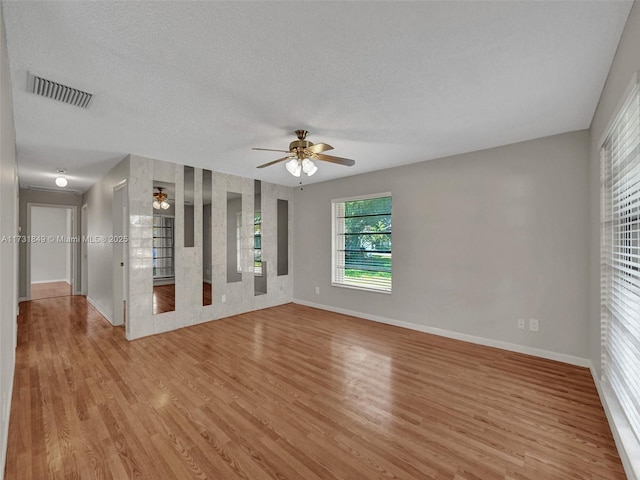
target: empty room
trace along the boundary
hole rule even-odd
[[[635,0],[514,1],[0,1],[0,479],[382,479],[493,480],[640,479],[640,4]]]

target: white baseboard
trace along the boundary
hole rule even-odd
[[[61,282],[70,283],[68,279],[62,278],[64,279],[56,279],[37,281],[31,281],[31,284],[35,284],[52,283],[56,283]]]
[[[472,343],[530,355],[588,368],[592,366],[589,359],[569,355],[537,348],[515,344],[483,337],[479,337],[443,329],[416,324],[350,310],[315,303],[297,299],[293,299],[294,303],[352,316],[409,329]]]
[[[629,425],[625,415],[615,397],[608,386],[604,386],[596,373],[594,366],[591,363],[590,368],[592,376],[612,432],[617,449],[627,476],[628,480],[640,480],[640,441],[636,438]]]
[[[107,314],[101,306],[96,302],[88,296],[86,296],[86,298],[89,304],[93,306],[101,315],[113,325],[113,320],[110,314]]]

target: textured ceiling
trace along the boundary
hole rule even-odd
[[[257,171],[256,166],[281,156],[277,153],[251,151],[251,147],[286,149],[298,127],[310,130],[309,141],[333,144],[332,154],[357,160],[354,168],[322,163],[316,176],[301,178],[305,184],[566,132],[588,128],[631,6],[632,1],[438,2],[25,2],[3,1],[10,62],[21,186],[51,185],[57,167],[67,168],[71,189],[86,190],[128,152],[292,186],[300,181],[289,175],[282,164]],[[87,111],[26,93],[28,71],[96,95]]]

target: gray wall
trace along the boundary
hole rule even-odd
[[[184,205],[184,236],[185,246],[194,246],[194,230],[195,226],[194,221],[194,205]]]
[[[69,277],[69,267],[71,262],[70,247],[71,243],[47,241],[48,242],[35,242],[31,244],[31,283],[38,283],[56,281],[72,281]],[[62,237],[72,236],[68,230],[70,226],[68,222],[68,210],[63,208],[47,207],[32,207],[31,216],[31,236]]]
[[[9,242],[0,243],[0,479],[5,467],[10,405],[15,363],[15,352],[17,329],[16,321],[17,309],[17,262],[18,250],[16,244]],[[3,19],[0,4],[0,237],[11,237],[17,235],[17,221],[18,189],[16,159],[15,155],[16,149],[9,70]]]
[[[205,204],[203,207],[203,280],[209,283],[212,283],[212,237],[211,233],[212,229],[212,224],[211,220],[212,212],[212,204]]]
[[[289,202],[278,198],[277,207],[277,237],[278,241],[277,250],[277,275],[287,275],[289,270],[288,256],[289,246]]]
[[[227,217],[227,228],[226,232],[227,242],[227,282],[240,282],[242,279],[242,274],[237,271],[237,252],[236,248],[237,236],[236,232],[237,216],[242,210],[242,201],[241,197],[236,199],[228,200],[226,213]]]
[[[588,312],[588,132],[581,131],[307,186],[295,192],[294,299],[407,323],[586,359],[589,353],[587,316]],[[331,199],[391,191],[393,199],[393,293],[388,295],[331,286]],[[517,318],[534,318],[540,321],[540,333],[517,330]],[[313,293],[316,286],[320,286],[320,295]]]
[[[632,8],[592,122],[590,133],[590,165],[589,196],[590,224],[589,228],[590,250],[590,293],[589,298],[590,356],[597,378],[601,376],[601,364],[600,291],[600,163],[599,150],[604,136],[609,128],[609,124],[615,115],[635,74],[640,71],[640,5],[636,1]],[[624,466],[629,479],[640,478],[640,443],[630,430],[626,419],[606,382],[597,383]]]
[[[83,195],[83,203],[87,205],[87,235],[91,237],[107,237],[113,234],[113,211],[114,187],[129,177],[129,156],[119,163],[104,177]],[[87,243],[88,280],[87,285],[87,298],[109,321],[113,323],[113,270],[114,256],[112,243]]]
[[[21,232],[24,236],[29,234],[28,227],[28,203],[40,204],[73,206],[77,207],[77,235],[81,230],[81,221],[80,208],[82,204],[82,196],[61,192],[49,192],[25,189],[20,189],[19,208],[19,223]],[[19,277],[18,281],[19,295],[20,299],[25,299],[27,295],[27,244],[22,242],[19,246]],[[81,287],[80,277],[81,273],[81,268],[79,259],[74,269],[77,281],[74,286],[74,291],[79,291]],[[76,243],[73,248],[77,249],[77,258],[80,259],[80,248],[80,244]]]

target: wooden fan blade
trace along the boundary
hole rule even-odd
[[[283,161],[288,160],[292,157],[291,156],[287,156],[267,163],[262,165],[260,165],[256,168],[263,168],[279,163]]]
[[[352,166],[355,164],[355,160],[344,158],[334,156],[319,154],[315,154],[312,158],[320,160],[347,166]]]
[[[265,148],[252,148],[252,150],[267,151],[279,152],[290,153],[290,151],[286,150],[269,149]]]
[[[333,147],[327,144],[323,143],[318,143],[304,149],[312,153],[320,153],[324,151],[331,150],[333,149]]]

